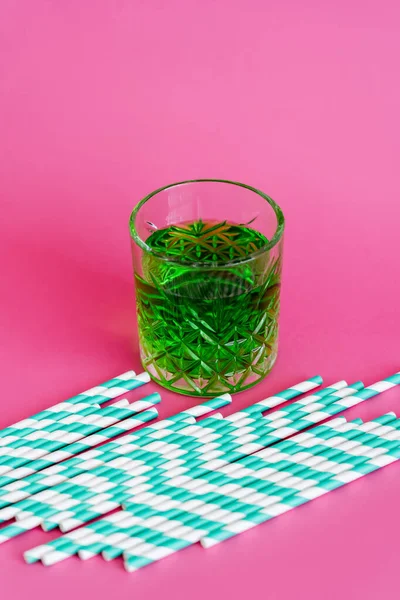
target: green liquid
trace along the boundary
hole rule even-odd
[[[161,257],[188,261],[188,265],[163,259],[148,253],[143,256],[143,276],[135,275],[139,331],[142,362],[153,378],[169,389],[182,393],[214,396],[223,392],[236,392],[255,384],[270,371],[276,359],[280,287],[280,258],[262,250],[259,255],[243,262],[247,256],[264,248],[268,241],[262,234],[248,227],[225,222],[220,223],[197,221],[156,231],[145,241]],[[199,268],[192,266],[195,261]],[[242,262],[234,264],[240,258]]]

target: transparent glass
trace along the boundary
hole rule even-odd
[[[220,180],[197,180],[172,184],[150,194],[134,208],[130,220],[141,359],[144,367],[154,381],[171,390],[188,395],[213,396],[225,392],[236,393],[256,384],[271,371],[277,356],[284,217],[282,211],[272,199],[257,189],[240,183]]]

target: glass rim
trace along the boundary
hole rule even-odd
[[[188,266],[202,267],[206,268],[213,267],[225,267],[245,263],[258,257],[270,250],[281,240],[285,226],[285,219],[282,210],[274,200],[262,191],[252,186],[243,183],[221,179],[193,179],[169,184],[155,190],[144,197],[134,208],[130,216],[130,233],[133,240],[141,249],[158,258],[169,263],[176,263]],[[167,257],[163,254],[154,250],[139,236],[136,226],[136,218],[141,208],[152,198],[161,192],[171,188],[194,183],[220,183],[238,186],[253,192],[269,203],[274,212],[277,219],[277,224],[275,232],[273,236],[269,242],[257,250],[249,254],[242,258],[241,257],[227,261],[205,261],[199,262],[173,257]]]

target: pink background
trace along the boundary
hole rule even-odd
[[[400,10],[398,1],[340,0],[330,3],[313,0],[226,0],[58,1],[2,0],[0,10],[0,236],[1,278],[0,311],[1,427],[128,369],[139,369],[127,222],[131,208],[144,194],[166,183],[197,176],[231,178],[262,188],[280,203],[287,218],[280,355],[273,373],[262,385],[235,398],[236,409],[318,372],[330,383],[344,377],[370,383],[399,369],[400,88],[399,84]],[[0,599],[40,598],[155,599],[253,598],[284,599],[398,599],[400,465],[395,465],[210,550],[193,547],[129,577],[119,561],[107,565],[97,558],[83,564],[74,558],[49,570],[39,565],[24,566],[21,552],[52,537],[38,530],[0,547]],[[350,412],[349,416],[371,417],[398,407],[400,391],[393,391]],[[171,413],[195,401],[166,394],[161,414]]]

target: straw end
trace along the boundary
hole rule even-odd
[[[222,400],[226,402],[226,404],[231,404],[232,402],[232,397],[229,393],[225,393],[219,396],[218,395],[218,399]]]
[[[359,390],[364,389],[365,386],[363,382],[362,381],[358,381],[353,384],[352,384],[348,387],[354,388],[352,389]]]
[[[146,372],[144,372],[140,374],[135,376],[135,378],[136,380],[141,382],[146,383],[150,382],[151,379],[149,374]]]

